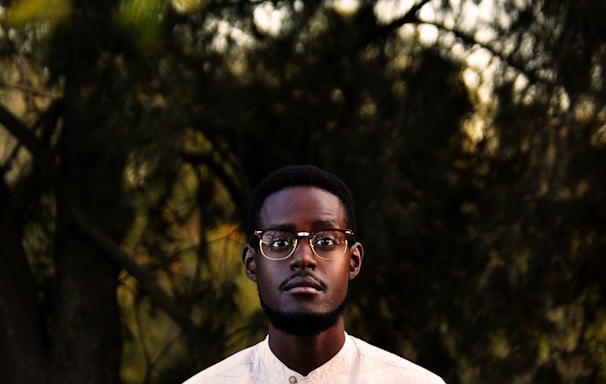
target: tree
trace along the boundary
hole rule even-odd
[[[91,1],[57,2],[50,8],[42,0],[23,0],[9,5],[0,34],[2,76],[0,122],[5,134],[0,189],[0,218],[3,268],[0,277],[0,381],[9,383],[132,382],[176,382],[264,335],[264,320],[255,303],[254,286],[245,282],[238,265],[250,188],[271,170],[289,163],[314,162],[342,176],[354,190],[367,259],[353,294],[348,327],[355,334],[439,372],[450,382],[600,382],[606,375],[604,352],[602,258],[604,247],[604,132],[604,30],[597,18],[605,8],[600,2],[419,2],[406,6],[394,1],[359,1],[354,9],[316,2]],[[278,19],[281,23],[263,23],[264,17]]]

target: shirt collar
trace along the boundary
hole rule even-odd
[[[292,383],[300,383],[308,381],[318,382],[322,382],[322,378],[330,375],[337,371],[343,372],[352,362],[351,356],[355,347],[349,335],[345,332],[345,340],[344,344],[337,354],[328,361],[305,376],[289,368],[285,365],[274,355],[269,346],[269,335],[264,339],[260,350],[260,355],[261,369],[265,372],[258,372],[272,378],[271,382]]]

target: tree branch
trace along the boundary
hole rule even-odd
[[[405,24],[416,23],[420,21],[417,16],[417,12],[431,0],[423,0],[412,6],[405,14],[398,18],[393,20],[387,24],[379,26],[374,26],[370,33],[364,34],[362,38],[359,40],[355,46],[355,50],[365,47],[377,39],[384,39]],[[376,24],[376,18],[374,18]]]
[[[418,22],[417,12],[424,6],[432,0],[423,0],[418,3],[414,5],[404,15],[381,27],[377,31],[378,37],[384,36],[390,33],[394,30],[406,24]]]
[[[18,85],[9,84],[4,82],[0,82],[0,88],[4,88],[17,90],[31,95],[41,97],[50,98],[54,97],[49,93],[46,93],[40,92],[30,88]]]
[[[142,291],[146,292],[151,299],[157,304],[187,333],[191,333],[194,327],[187,313],[175,303],[174,299],[169,296],[156,282],[154,278],[148,272],[121,250],[117,244],[104,232],[93,224],[81,211],[71,204],[69,213],[71,217],[83,233],[91,240],[108,256],[116,262],[132,276],[136,279]]]
[[[236,184],[225,169],[218,162],[213,159],[212,155],[210,155],[188,151],[183,151],[182,156],[184,160],[192,164],[205,164],[211,169],[228,191],[233,201],[239,204],[242,200],[242,196],[241,189]]]
[[[383,26],[376,28],[373,33],[367,34],[365,38],[357,47],[365,46],[374,40],[384,38],[390,35],[395,30],[406,24],[425,24],[434,26],[446,32],[452,33],[466,45],[470,46],[477,45],[487,50],[494,56],[500,59],[509,67],[527,76],[531,82],[549,84],[554,85],[555,82],[546,75],[541,75],[540,71],[530,70],[525,66],[523,61],[516,60],[505,55],[493,46],[489,44],[477,41],[471,34],[439,24],[424,22],[418,18],[417,14],[421,8],[432,0],[422,0],[414,5],[402,16]]]
[[[0,103],[0,124],[4,126],[34,157],[40,154],[41,148],[41,144],[32,132],[28,128],[25,124],[24,124],[3,105]]]
[[[425,23],[431,25],[432,25],[446,32],[451,33],[456,37],[461,40],[463,44],[470,46],[477,45],[487,50],[494,56],[503,61],[508,67],[512,68],[528,77],[531,82],[549,84],[553,85],[554,81],[549,79],[547,76],[543,76],[536,71],[531,71],[526,68],[523,63],[505,55],[497,49],[489,44],[479,42],[471,34],[452,28],[448,28],[443,25]]]

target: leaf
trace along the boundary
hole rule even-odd
[[[15,2],[8,10],[3,21],[4,26],[9,28],[22,27],[30,23],[49,22],[52,26],[66,19],[70,13],[71,5],[69,0],[21,0]]]
[[[166,10],[167,3],[163,0],[127,0],[122,3],[120,10],[120,19],[123,25],[134,33],[140,45],[145,48],[150,48],[156,45],[160,37],[161,28]]]
[[[172,0],[171,3],[173,7],[178,13],[185,14],[191,14],[200,11],[206,7],[209,1],[203,0]]]

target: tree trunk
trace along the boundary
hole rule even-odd
[[[115,95],[102,84],[91,83],[105,70],[111,69],[97,67],[97,71],[85,62],[74,63],[66,78],[64,124],[58,150],[61,165],[59,175],[61,189],[57,194],[57,216],[55,246],[56,278],[52,350],[54,381],[63,384],[102,384],[119,382],[119,370],[122,350],[120,318],[116,292],[120,268],[91,241],[71,218],[71,211],[76,208],[87,217],[91,224],[107,233],[119,245],[129,221],[121,207],[123,200],[123,176],[126,154],[115,144],[120,141],[120,125],[107,117],[120,115],[120,95]]]
[[[41,323],[38,312],[35,286],[21,242],[17,225],[10,208],[10,201],[9,190],[3,178],[0,178],[0,383],[13,384],[40,384],[44,383],[42,375],[44,371],[44,356]]]
[[[88,239],[84,238],[66,215],[62,212],[57,222],[56,249],[56,266],[57,270],[55,300],[55,310],[52,357],[54,383],[68,384],[85,383],[90,384],[119,383],[118,377],[121,353],[120,323],[116,292],[119,269],[114,265],[90,243]],[[66,209],[60,206],[60,210]]]

